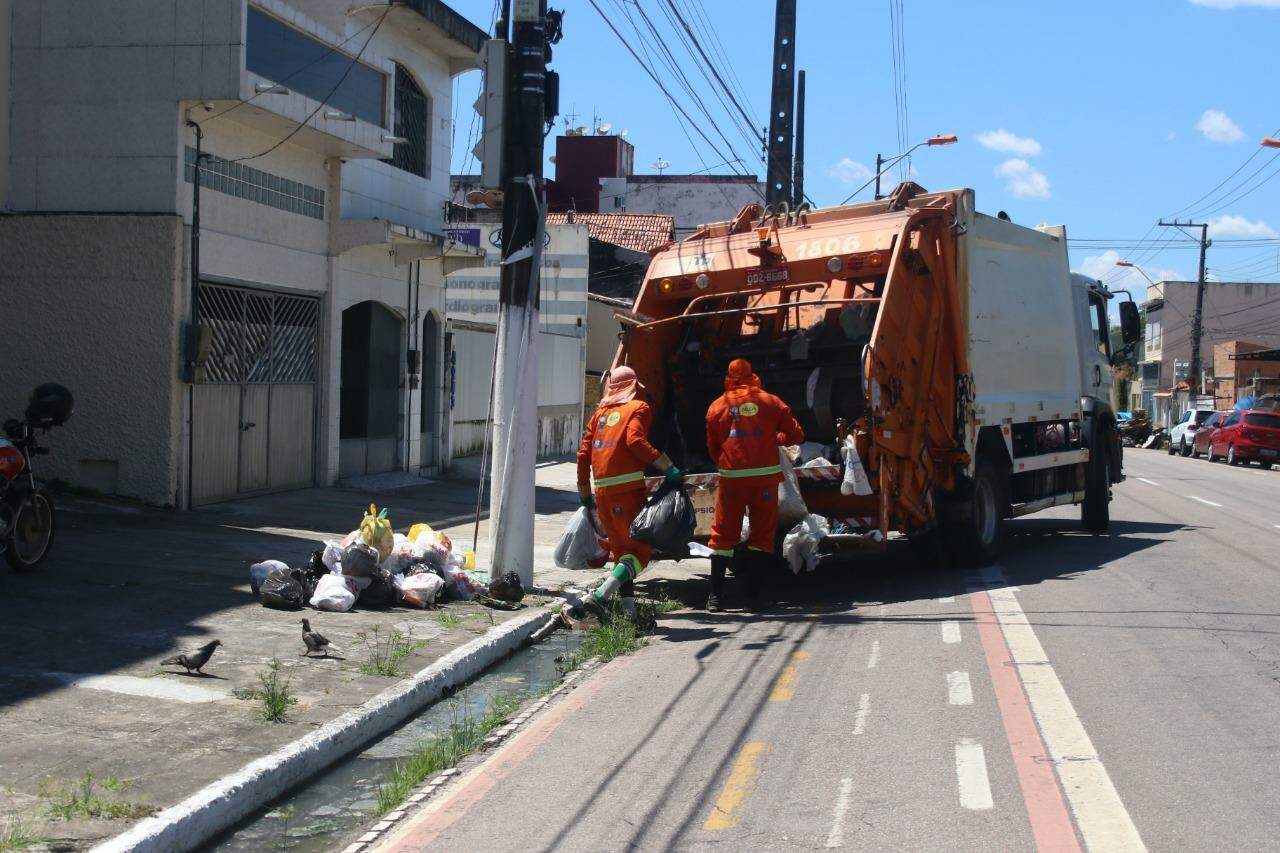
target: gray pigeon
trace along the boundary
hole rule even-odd
[[[160,666],[175,665],[182,665],[189,675],[193,671],[203,675],[202,667],[207,664],[217,647],[222,645],[222,640],[216,639],[204,645],[194,652],[176,655],[165,659],[160,662]]]
[[[331,650],[341,652],[337,647],[332,646],[329,640],[319,633],[311,630],[309,619],[303,618],[301,622],[303,632],[302,637],[307,650],[302,656],[309,656],[315,652],[323,652],[325,657],[329,656]]]

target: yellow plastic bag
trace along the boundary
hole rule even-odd
[[[411,526],[407,535],[408,540],[412,543],[416,543],[420,535],[424,533],[429,533],[433,532],[433,528],[429,524],[423,523],[418,523]]]
[[[360,525],[360,539],[378,552],[379,561],[385,561],[391,553],[394,543],[394,534],[390,523],[387,517],[387,509],[378,510],[375,504],[370,504],[368,513],[364,517]]]

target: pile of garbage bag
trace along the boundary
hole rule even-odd
[[[456,549],[448,536],[421,522],[410,527],[407,535],[394,533],[386,510],[371,504],[358,527],[340,541],[326,541],[310,555],[305,567],[292,568],[280,560],[267,560],[250,566],[250,588],[264,606],[295,611],[308,605],[321,611],[348,612],[357,604],[370,609],[400,605],[417,608],[432,608],[443,599],[466,600],[489,596],[489,586],[474,573],[474,554]],[[517,595],[505,581],[500,584],[499,599],[509,604]]]

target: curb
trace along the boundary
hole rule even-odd
[[[541,607],[513,619],[458,648],[418,672],[308,734],[210,784],[180,802],[134,825],[128,830],[92,848],[92,853],[166,853],[194,848],[368,742],[396,726],[442,696],[445,690],[477,675],[505,655],[520,647],[531,635],[558,616],[558,608]]]

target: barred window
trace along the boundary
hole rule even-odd
[[[406,69],[397,64],[395,70],[394,115],[394,134],[409,141],[395,145],[393,155],[389,162],[397,168],[425,178],[430,178],[430,164],[429,151],[430,143],[431,101]]]

